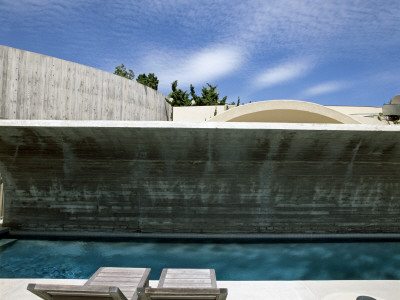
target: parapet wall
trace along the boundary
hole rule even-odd
[[[237,123],[114,122],[42,121],[4,121],[0,122],[0,171],[4,180],[5,200],[4,224],[14,231],[77,232],[209,233],[323,234],[400,233],[400,129],[396,126],[297,124]]]
[[[165,101],[166,96],[154,90],[136,82],[97,69],[56,58],[4,46],[0,46],[0,119],[50,120],[114,120],[149,121],[165,121],[170,119],[172,107]]]

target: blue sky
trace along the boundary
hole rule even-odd
[[[217,85],[221,96],[228,96],[228,102],[236,101],[239,95],[242,103],[276,99],[292,99],[309,101],[325,105],[348,105],[381,106],[400,92],[400,0],[380,0],[370,1],[336,0],[308,1],[292,0],[238,1],[234,0],[162,1],[143,0],[139,1],[104,1],[0,0],[0,44],[52,56],[107,71],[113,73],[115,66],[123,63],[137,74],[154,72],[160,81],[159,90],[168,95],[172,81],[177,79],[179,88],[188,89],[191,82],[199,93],[206,83]]]

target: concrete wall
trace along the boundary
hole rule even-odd
[[[165,95],[135,82],[97,69],[55,58],[26,51],[0,46],[0,118],[5,119],[91,120],[140,120],[155,121],[168,120],[171,114],[171,107],[165,100]]]
[[[244,123],[111,122],[43,121],[2,121],[0,123],[0,171],[3,177],[5,193],[5,214],[4,225],[16,230],[38,231],[199,233],[400,233],[400,129],[396,126]]]
[[[208,120],[215,116],[213,114],[220,114],[229,109],[236,107],[235,105],[217,105],[213,106],[200,106],[178,107],[173,107],[173,121],[182,122],[203,122]]]
[[[400,116],[400,104],[384,104],[383,107],[382,112],[383,110],[383,115],[388,116]]]
[[[1,176],[1,173],[0,175],[0,219],[1,223],[3,220],[4,204],[3,183]]]

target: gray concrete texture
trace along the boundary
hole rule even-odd
[[[386,116],[400,116],[400,104],[384,104],[382,110],[383,115]]]
[[[172,108],[165,100],[166,96],[135,81],[129,80],[116,75],[83,65],[43,55],[0,45],[0,119],[59,120],[124,120],[147,121],[167,121],[171,115]]]
[[[3,177],[5,196],[4,225],[15,231],[80,232],[210,233],[300,233],[304,234],[400,233],[400,129],[395,126],[307,124],[134,122],[12,121],[2,120],[0,124],[0,171]]]

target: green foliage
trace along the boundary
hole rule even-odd
[[[238,95],[238,98],[236,106],[239,106],[240,104],[240,97]]]
[[[199,103],[201,102],[201,98],[196,95],[195,90],[193,85],[191,83],[190,88],[190,94],[192,98],[193,102],[194,100],[194,105],[200,105]]]
[[[172,84],[172,91],[168,96],[169,99],[166,99],[167,102],[173,106],[189,106],[191,105],[191,101],[189,98],[189,94],[185,91],[180,90],[182,89],[177,89],[177,86],[178,82],[176,79]]]
[[[166,99],[168,103],[169,103],[173,106],[188,106],[195,105],[199,106],[214,105],[225,105],[227,97],[226,96],[221,100],[219,100],[219,95],[217,91],[217,86],[213,86],[207,83],[208,87],[203,87],[201,97],[196,94],[194,86],[190,84],[190,92],[189,94],[185,91],[177,89],[177,81],[172,82],[172,91],[168,97],[174,99],[170,101],[170,100]],[[191,97],[189,100],[189,95]]]
[[[136,81],[155,90],[157,90],[159,81],[155,75],[153,74],[155,73],[149,73],[148,76],[145,74],[141,74],[137,77]]]
[[[124,64],[120,64],[122,65],[115,67],[115,69],[114,74],[128,79],[133,80],[135,76],[134,72],[131,69],[127,70],[126,71],[126,66],[125,68]]]
[[[208,87],[203,87],[202,90],[202,95],[201,100],[198,105],[225,105],[225,103],[227,98],[226,96],[221,100],[219,100],[219,94],[217,91],[217,86],[213,86],[208,83],[207,82]]]
[[[190,94],[195,103],[194,105],[202,106],[217,105],[225,105],[226,99],[227,99],[226,95],[222,100],[219,100],[219,94],[217,91],[217,86],[213,86],[207,83],[208,87],[203,87],[202,89],[202,93],[201,97],[197,96],[195,92],[194,88],[191,84],[190,89]]]
[[[136,80],[137,82],[147,86],[155,90],[157,90],[159,81],[155,75],[153,74],[155,73],[149,73],[148,75],[144,74],[140,74]],[[127,70],[123,63],[119,66],[115,67],[115,69],[114,74],[128,79],[133,80],[135,76],[135,75],[132,69]]]

